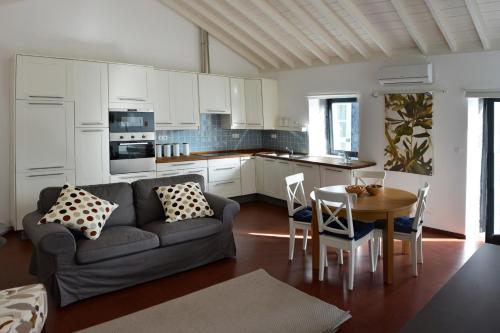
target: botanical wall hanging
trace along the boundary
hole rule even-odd
[[[385,170],[397,171],[411,173],[426,175],[432,175],[433,171],[433,158],[431,134],[433,122],[433,97],[431,93],[415,93],[411,94],[385,94],[385,136],[387,141],[387,145],[385,149]]]

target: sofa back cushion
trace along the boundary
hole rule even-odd
[[[112,184],[106,184],[83,186],[80,187],[98,197],[118,204],[119,208],[115,209],[105,224],[104,229],[113,226],[135,226],[136,224],[134,201],[132,188],[130,184],[126,183],[116,183]],[[38,203],[38,209],[41,213],[45,214],[49,211],[56,201],[63,187],[50,187],[44,189],[41,191]]]
[[[191,174],[189,175],[183,175],[170,177],[151,179],[146,179],[137,181],[132,184],[134,195],[135,205],[137,217],[137,225],[142,226],[150,222],[165,219],[165,215],[164,210],[156,192],[155,192],[154,188],[162,186],[173,185],[188,182],[195,182],[200,184],[202,191],[204,191],[204,178],[200,175]]]

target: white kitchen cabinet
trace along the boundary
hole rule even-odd
[[[264,182],[263,178],[264,174],[263,166],[264,162],[263,163],[264,159],[262,157],[256,156],[255,159],[255,168],[256,188],[256,192],[264,194],[264,185],[263,187]]]
[[[321,187],[329,186],[334,185],[342,185],[351,184],[351,170],[344,169],[332,167],[322,166],[320,167],[321,183]]]
[[[244,127],[247,121],[245,107],[245,80],[238,78],[230,78],[231,98],[231,122],[232,127]]]
[[[117,183],[122,182],[131,183],[135,181],[147,179],[151,179],[156,178],[157,175],[155,171],[151,171],[153,172],[143,172],[131,173],[123,174],[111,175],[110,178],[110,183]]]
[[[198,81],[196,73],[173,72],[162,70],[154,70],[154,99],[155,123],[157,129],[195,129],[199,128],[199,111],[198,88]]]
[[[310,194],[314,189],[314,187],[320,187],[321,182],[320,167],[317,165],[306,163],[295,163],[295,173],[304,173],[304,179],[303,186],[307,201],[310,202]]]
[[[223,114],[231,114],[230,95],[230,81],[228,77],[208,74],[198,74],[199,86],[200,110],[201,113]]]
[[[23,230],[22,222],[23,216],[37,209],[37,203],[41,190],[47,187],[61,187],[65,184],[75,184],[75,176],[74,171],[68,170],[53,170],[49,171],[44,171],[19,174],[16,175],[15,191],[15,216],[12,217],[15,224],[15,230]]]
[[[241,167],[241,191],[243,195],[253,194],[257,192],[256,167],[256,157],[240,157]]]
[[[75,127],[109,127],[108,112],[108,65],[105,63],[101,63],[85,61],[72,61],[73,76],[73,84],[75,104]]]
[[[141,103],[152,102],[152,92],[153,68],[145,66],[122,64],[109,64],[108,70],[109,80],[109,102],[130,103]]]
[[[208,160],[208,188],[210,192],[227,197],[241,196],[241,183],[240,162],[240,158],[223,158],[221,159],[216,159]]]
[[[263,111],[262,88],[262,84],[260,79],[244,79],[245,97],[246,122],[247,128],[263,128],[264,124]]]
[[[59,100],[68,100],[72,99],[71,72],[71,60],[32,56],[18,55],[16,59],[16,99]]]
[[[169,76],[170,78],[170,108],[173,122],[176,127],[181,128],[199,128],[199,98],[197,73],[171,72]]]
[[[262,186],[263,190],[263,194],[272,197],[279,197],[280,193],[280,187],[279,189],[280,184],[279,180],[280,174],[277,160],[273,159],[265,158],[262,160],[263,178],[262,176],[263,182]]]
[[[109,129],[105,128],[77,128],[75,132],[75,166],[76,184],[81,185],[102,184],[109,183],[110,171],[109,142]]]
[[[180,170],[181,171],[187,169],[193,169],[208,168],[208,164],[207,160],[194,160],[192,161],[179,162],[163,163],[158,163],[157,166],[157,172],[170,171],[176,171]]]
[[[262,89],[262,111],[263,115],[264,129],[276,129],[277,124],[279,115],[278,92],[278,88],[277,81],[272,79],[261,79]]]
[[[74,103],[70,102],[42,101],[17,101],[15,113],[15,140],[16,172],[29,172],[39,170],[46,170],[51,169],[55,170],[74,169]]]
[[[279,184],[278,185],[278,192],[276,197],[283,200],[286,200],[287,195],[286,190],[286,185],[285,178],[288,176],[295,174],[295,167],[294,163],[286,161],[280,160],[279,159],[277,163],[278,171],[278,176],[277,180]]]
[[[168,177],[184,175],[193,174],[200,175],[204,177],[204,188],[206,192],[208,189],[208,174],[206,166],[205,168],[183,169],[172,170],[162,171],[157,172],[157,178]]]

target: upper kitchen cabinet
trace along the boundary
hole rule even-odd
[[[109,102],[128,103],[148,103],[152,102],[152,92],[153,68],[151,67],[123,64],[109,64]]]
[[[244,128],[246,125],[245,95],[245,80],[240,78],[230,78],[230,85],[231,93],[230,91],[231,115],[231,128]]]
[[[231,114],[230,91],[230,81],[229,77],[206,74],[198,74],[199,82],[199,87],[200,109],[200,113],[225,114]]]
[[[245,89],[245,100],[246,122],[247,128],[255,128],[259,129],[263,128],[264,124],[263,112],[262,85],[262,81],[259,79],[245,79],[244,85]]]
[[[73,61],[73,84],[75,103],[75,127],[91,127],[95,128],[108,127],[108,65],[105,63],[100,63],[85,61]]]
[[[71,60],[31,56],[18,55],[16,59],[16,99],[60,100],[72,100]]]
[[[15,118],[15,145],[16,167],[16,172],[31,172],[38,171],[74,169],[74,106],[73,102],[52,101],[19,101],[16,103]]]
[[[199,128],[199,110],[198,83],[197,74],[184,72],[174,72],[163,70],[154,70],[154,99],[155,123],[157,129],[195,129]]]
[[[272,79],[261,79],[262,87],[262,110],[264,121],[264,129],[276,129],[278,118],[279,113],[278,94],[278,88],[277,81]]]

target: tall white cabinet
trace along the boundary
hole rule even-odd
[[[108,64],[96,62],[17,55],[14,68],[16,93],[13,105],[13,130],[11,206],[11,219],[16,230],[22,229],[22,218],[28,213],[36,209],[36,204],[40,191],[44,188],[52,186],[61,186],[65,183],[85,185],[109,182],[109,140],[108,99]]]

